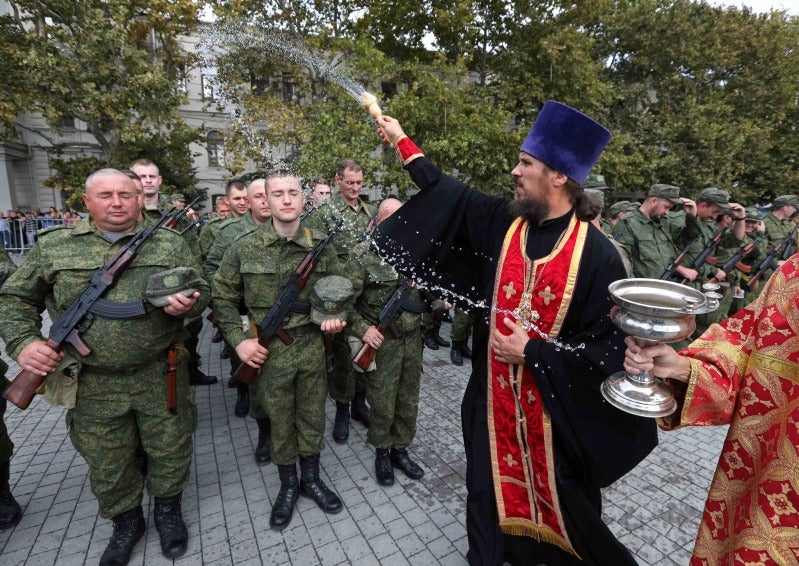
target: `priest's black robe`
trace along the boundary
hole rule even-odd
[[[524,353],[526,365],[537,368],[534,375],[552,421],[557,486],[567,532],[582,561],[551,545],[526,537],[502,535],[499,526],[493,482],[487,419],[487,384],[488,326],[498,260],[504,237],[513,220],[508,210],[508,199],[487,196],[444,174],[424,156],[411,162],[406,168],[421,191],[379,227],[374,247],[401,271],[465,308],[475,310],[475,301],[483,304],[476,312],[473,334],[473,370],[461,405],[462,423],[467,461],[467,528],[470,564],[493,565],[508,561],[514,564],[635,564],[630,554],[613,536],[602,521],[600,488],[611,484],[638,464],[657,444],[655,420],[632,416],[613,407],[602,398],[599,386],[606,376],[621,369],[624,353],[623,334],[611,323],[608,284],[627,275],[617,251],[602,232],[591,225],[584,247],[573,298],[557,340],[577,349],[570,350],[536,338],[529,341]],[[532,261],[548,255],[571,218],[572,212],[529,229],[527,251]]]

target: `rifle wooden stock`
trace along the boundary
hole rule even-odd
[[[11,382],[3,392],[3,396],[9,401],[19,408],[23,410],[28,408],[36,392],[42,385],[46,376],[43,376],[27,370],[22,370]],[[60,347],[48,339],[47,344],[53,349],[60,352]]]
[[[169,412],[175,416],[177,413],[177,377],[178,355],[178,350],[175,346],[168,350],[167,359],[168,362],[166,388],[167,406]]]
[[[354,357],[353,362],[365,372],[366,372],[374,360],[376,354],[376,350],[365,342]]]
[[[248,384],[253,383],[261,368],[255,368],[244,362],[242,362],[237,369],[233,377],[242,382]],[[275,334],[284,344],[289,345],[293,343],[295,339],[281,326],[276,329]],[[259,337],[258,343],[268,350],[269,345],[271,341],[271,337]]]

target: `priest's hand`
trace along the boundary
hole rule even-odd
[[[674,379],[685,382],[689,381],[691,370],[689,359],[681,356],[671,347],[665,344],[661,344],[645,347],[639,346],[631,336],[624,339],[627,346],[625,354],[624,365],[625,370],[632,375],[636,375],[643,371],[651,371],[657,377]]]
[[[400,125],[399,121],[386,115],[382,115],[377,120],[379,127],[378,133],[383,140],[393,146],[395,146],[402,138],[407,137]]]
[[[490,344],[497,360],[503,363],[515,364],[519,365],[524,363],[524,351],[527,343],[530,339],[526,332],[509,318],[505,317],[503,321],[507,329],[511,331],[510,335],[505,335],[496,328],[492,334]]]

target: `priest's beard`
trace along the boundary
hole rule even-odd
[[[546,201],[534,199],[529,197],[524,197],[515,199],[510,202],[509,209],[510,214],[515,218],[520,217],[528,222],[532,226],[538,226],[547,216],[549,212],[549,205]]]

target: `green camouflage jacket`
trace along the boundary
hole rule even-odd
[[[213,286],[214,276],[220,265],[224,254],[234,241],[240,236],[254,230],[259,226],[255,223],[250,210],[241,217],[228,219],[221,223],[217,231],[216,236],[207,254],[203,267],[203,273],[206,280]]]
[[[633,277],[659,279],[671,263],[681,251],[678,247],[678,238],[684,227],[676,226],[665,220],[653,221],[639,210],[635,211],[624,218],[627,227],[619,236],[617,241],[627,252],[632,263]]]
[[[375,206],[360,199],[355,209],[348,205],[339,194],[336,194],[321,204],[311,213],[305,224],[308,228],[325,232],[329,232],[340,218],[345,218],[341,228],[335,236],[336,249],[342,261],[346,261],[347,257],[359,242],[364,241],[364,233],[376,210]]]
[[[93,221],[84,221],[70,229],[54,230],[34,245],[25,261],[0,290],[0,332],[12,357],[17,358],[22,349],[33,341],[41,338],[41,313],[46,307],[52,320],[56,320],[85,289],[93,273],[98,269],[131,238],[128,234],[112,244],[96,227]],[[68,343],[64,346],[68,353],[79,359],[85,366],[123,371],[133,366],[151,362],[163,354],[175,340],[182,340],[183,319],[166,314],[163,310],[145,303],[147,311],[144,316],[131,320],[112,320],[99,317],[84,322],[80,329],[81,338],[92,351],[87,357],[81,357]],[[180,266],[200,268],[181,236],[172,230],[161,229],[144,245],[128,267],[102,298],[117,302],[141,301],[150,275]],[[186,317],[199,316],[208,304],[211,290],[204,281],[200,286],[200,297]],[[136,230],[144,229],[145,223],[137,223]]]

